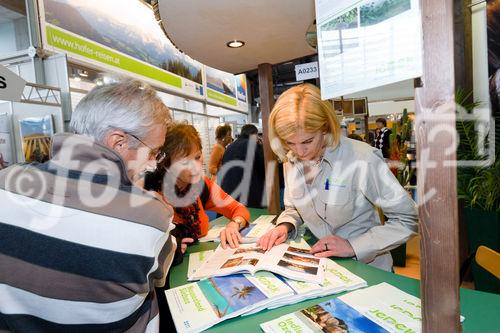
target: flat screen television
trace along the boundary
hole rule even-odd
[[[316,0],[316,12],[318,47],[318,54],[322,99],[330,99],[405,80],[422,76],[422,39],[421,14],[418,0],[342,0],[336,1]]]

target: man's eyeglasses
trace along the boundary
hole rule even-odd
[[[124,132],[128,135],[132,137],[148,148],[150,149],[150,158],[154,157],[156,159],[157,163],[160,163],[165,159],[166,155],[163,151],[159,148],[154,149],[152,148],[136,136],[130,133],[126,132]]]

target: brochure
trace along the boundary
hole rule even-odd
[[[383,328],[343,302],[338,298],[333,299],[278,318],[260,325],[262,329],[265,333],[291,332],[312,333],[363,333],[367,332],[374,333],[386,333],[390,332]]]
[[[22,144],[24,157],[26,163],[37,162],[42,163],[46,161],[50,158],[51,141],[54,131],[52,115],[45,115],[47,116],[20,119],[19,122],[20,133],[22,140]]]
[[[188,271],[188,280],[192,276],[199,267],[213,254],[214,250],[205,250],[207,251],[202,251],[189,254]]]
[[[261,324],[261,328],[267,333],[276,332],[292,331],[299,332],[389,332],[393,333],[400,332],[410,332],[414,333],[421,332],[421,306],[420,299],[404,292],[386,282],[363,289],[354,291],[342,296],[296,312],[283,316],[271,321]]]
[[[214,277],[185,285],[165,291],[167,300],[177,332],[199,332],[227,319],[238,316],[270,302],[291,296],[293,292],[286,284],[269,272],[259,272],[253,276],[245,274],[238,274],[220,277]]]
[[[201,251],[189,254],[188,271],[187,276],[189,281],[190,280],[195,271],[206,261],[207,261],[214,252],[214,250],[208,250],[204,251]],[[309,244],[302,238],[297,241],[292,240],[288,241],[288,244],[302,249],[310,249]]]
[[[287,302],[277,302],[268,307],[270,308],[276,308],[288,304],[300,302],[307,299],[315,298],[335,294],[368,286],[367,285],[366,281],[336,263],[332,259],[327,259],[323,285],[293,280],[282,277],[283,281],[296,293],[285,301]]]
[[[318,258],[310,254],[308,249],[294,246],[286,242],[270,249],[266,251],[257,246],[256,243],[246,244],[242,244],[236,249],[228,248],[224,249],[219,245],[212,256],[195,271],[190,280],[194,280],[206,278],[214,276],[222,276],[236,273],[247,272],[254,274],[258,271],[270,271],[281,275],[291,279],[322,284],[323,282],[326,258]]]
[[[240,232],[243,237],[242,243],[251,243],[256,242],[258,238],[259,238],[272,228],[275,227],[273,223],[276,218],[276,215],[262,215],[252,222],[246,227],[240,231]],[[210,228],[206,236],[199,239],[200,242],[205,242],[214,241],[219,242],[220,240],[219,236],[221,231],[226,227],[227,221],[223,219],[218,220],[210,223]]]

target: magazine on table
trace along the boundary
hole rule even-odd
[[[256,243],[246,244],[242,244],[237,248],[233,249],[229,247],[224,249],[219,245],[212,256],[195,271],[189,280],[194,280],[206,278],[213,276],[220,276],[244,272],[254,274],[258,271],[270,271],[281,275],[291,279],[322,284],[323,282],[326,258],[318,258],[309,253],[309,249],[295,246],[287,242],[276,246],[266,251],[257,246]]]
[[[283,282],[271,273],[267,272],[259,272],[253,276],[248,274],[237,274],[228,276],[214,277],[174,288],[165,291],[167,300],[177,332],[183,333],[200,332],[220,322],[240,315],[256,308],[262,308],[265,304],[288,297],[293,294],[292,290]]]
[[[242,243],[250,243],[255,242],[268,231],[275,226],[273,222],[276,218],[276,215],[261,215],[247,226],[240,231],[242,238],[243,236]],[[219,236],[221,231],[224,230],[228,222],[228,221],[224,219],[220,219],[210,223],[210,227],[207,235],[199,239],[200,242],[205,242],[214,241],[219,242],[220,238]]]
[[[323,332],[385,332],[395,333],[400,332],[421,332],[421,306],[420,299],[405,292],[387,283],[383,283],[363,289],[354,291],[347,294],[283,316],[261,324],[261,328],[267,333],[274,333],[288,331],[299,331],[304,333]]]

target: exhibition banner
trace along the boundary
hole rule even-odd
[[[205,65],[207,100],[223,106],[229,105],[234,107],[238,105],[238,101],[236,95],[236,80],[234,75]]]
[[[39,2],[44,47],[54,51],[61,51],[67,53],[70,58],[86,65],[127,74],[131,73],[140,78],[155,84],[161,83],[166,89],[200,98],[204,98],[203,80],[203,65],[177,50],[167,37],[155,17],[152,8],[143,2],[135,0],[44,0]]]
[[[240,74],[235,76],[236,86],[237,101],[238,105],[238,109],[242,111],[248,112],[248,99],[247,84],[246,75],[244,74]]]

